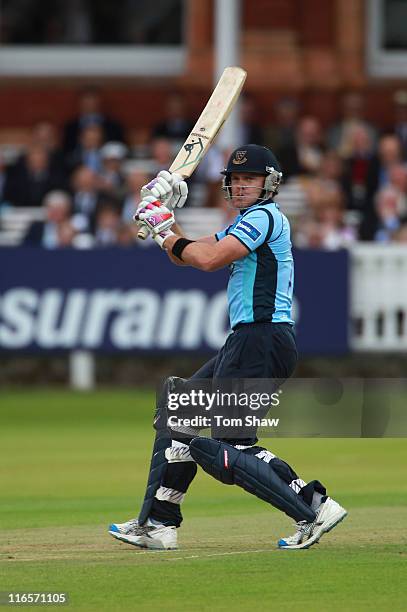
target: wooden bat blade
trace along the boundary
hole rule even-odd
[[[206,153],[229,115],[237,100],[246,78],[247,72],[239,67],[227,67],[223,72],[213,92],[195,125],[168,171],[181,174],[185,179],[191,175]]]
[[[239,67],[227,67],[223,72],[205,107],[184,144],[169,168],[169,172],[179,174],[186,178],[190,177],[210,147],[233,108],[239,96],[247,75],[246,71]],[[148,235],[148,229],[142,227],[138,233],[138,238],[145,239]]]

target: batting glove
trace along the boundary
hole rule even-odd
[[[154,237],[167,230],[175,223],[174,213],[158,201],[148,203],[140,212],[136,213],[135,218],[136,221],[141,221],[148,229],[151,235]]]
[[[163,232],[154,236],[153,239],[159,247],[163,250],[165,250],[165,240],[170,236],[174,235],[174,234],[171,230],[167,230]]]
[[[151,195],[156,199],[161,201],[165,206],[171,210],[177,207],[180,208],[185,204],[188,194],[188,186],[181,176],[177,174],[172,174],[167,171],[160,171],[155,179],[143,186],[140,192],[142,200]]]

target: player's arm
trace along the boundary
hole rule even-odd
[[[173,263],[177,263],[181,260],[183,264],[189,265],[203,271],[214,271],[224,267],[237,260],[247,255],[250,251],[239,239],[233,236],[227,236],[218,242],[214,236],[214,241],[210,243],[197,241],[189,243],[183,250],[180,258],[175,256],[172,250],[175,243],[179,240],[180,236],[172,235],[165,239],[164,247]]]
[[[173,256],[192,266],[205,271],[213,271],[228,265],[232,262],[246,256],[258,248],[276,232],[281,231],[280,227],[275,227],[273,215],[268,211],[263,209],[257,209],[249,213],[235,223],[213,237],[216,243],[208,243],[194,242],[172,235],[166,237],[163,241],[163,245],[167,252],[171,252],[171,259],[175,262]]]
[[[196,238],[196,242],[203,243],[212,244],[216,244],[217,240],[215,236],[216,235],[209,235],[207,236],[201,237],[197,239]]]
[[[207,236],[201,237],[196,239],[196,242],[214,244],[217,242],[215,235],[209,235]],[[171,227],[171,231],[173,232],[180,237],[186,237],[182,229],[178,223],[174,223]]]
[[[171,230],[176,234],[181,237],[185,237],[185,234],[184,234],[182,229],[178,223],[174,223],[171,227]]]

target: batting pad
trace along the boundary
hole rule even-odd
[[[316,516],[313,510],[277,474],[269,464],[258,458],[223,442],[208,438],[198,437],[190,441],[190,454],[200,466],[209,474],[219,481],[228,484],[236,484],[248,492],[269,503],[289,516],[297,522],[304,520],[308,522],[313,522]]]
[[[144,500],[142,506],[138,519],[141,526],[146,522],[151,510],[156,493],[160,486],[168,464],[165,454],[166,449],[171,446],[171,439],[168,437],[163,437],[155,439],[154,445]]]

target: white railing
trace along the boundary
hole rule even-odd
[[[44,220],[44,209],[40,207],[13,207],[9,206],[0,210],[0,246],[16,246],[20,244],[23,239],[28,228],[32,222]]]
[[[351,327],[350,331],[351,349],[359,351],[371,351],[394,352],[407,351],[407,245],[385,244],[356,244],[350,251],[351,260],[350,271],[350,295]]]
[[[193,239],[199,236],[212,234],[221,229],[231,222],[226,219],[225,211],[219,208],[205,208],[201,205],[205,198],[205,190],[196,185],[191,192],[193,196],[191,205],[177,212],[177,218],[186,234]],[[44,220],[44,209],[40,207],[36,208],[18,207],[10,206],[0,210],[0,246],[15,246],[20,245],[32,221]],[[304,213],[306,205],[304,192],[299,182],[292,180],[282,186],[276,200],[285,214],[293,221]],[[139,163],[144,164],[150,162],[131,162],[134,167]]]

